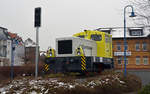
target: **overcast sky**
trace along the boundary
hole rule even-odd
[[[23,38],[23,40],[30,38],[34,40],[35,42],[35,38],[36,34],[34,26],[34,8],[37,7],[41,7],[42,9],[42,25],[40,29],[39,35],[40,45],[41,50],[45,50],[50,46],[55,47],[55,38],[68,36],[72,36],[75,33],[81,32],[85,29],[89,29],[91,30],[99,28],[108,27],[123,27],[123,9],[125,5],[126,7],[128,0],[0,0],[0,27],[4,27],[8,29],[9,32],[13,32],[16,33]]]

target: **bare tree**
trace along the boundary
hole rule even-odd
[[[134,18],[134,20],[137,25],[144,26],[150,26],[150,0],[134,0],[132,1],[131,1],[135,8],[136,8],[135,12],[136,10],[136,14],[137,16],[135,20]]]

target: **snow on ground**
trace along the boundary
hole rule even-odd
[[[55,78],[43,79],[41,78],[36,80],[34,79],[25,78],[16,80],[13,80],[10,84],[6,85],[1,88],[0,89],[0,93],[3,94],[8,94],[6,93],[10,94],[14,93],[15,94],[25,94],[23,93],[28,94],[49,94],[51,92],[55,93],[57,91],[55,90],[59,88],[70,89],[75,88],[77,86],[81,86],[85,87],[94,88],[96,86],[107,84],[110,84],[114,82],[115,81],[123,85],[124,83],[125,85],[125,82],[120,80],[119,76],[117,75],[109,75],[103,78],[98,77],[95,79],[89,81],[84,78],[80,79],[73,79],[76,81],[70,82],[64,82],[56,78],[54,79]]]

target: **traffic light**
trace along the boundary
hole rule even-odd
[[[36,27],[40,27],[41,25],[41,8],[39,7],[37,8],[35,8],[35,21],[34,26]]]

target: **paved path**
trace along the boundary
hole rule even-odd
[[[143,86],[149,84],[150,82],[150,70],[129,70],[128,73],[134,74],[139,77],[141,78],[142,82],[142,84]]]

